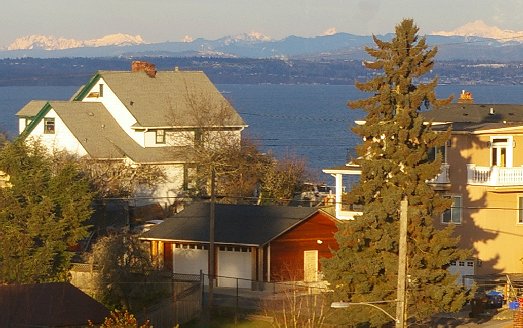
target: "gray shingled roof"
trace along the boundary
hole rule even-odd
[[[89,320],[96,324],[101,324],[110,314],[109,310],[104,306],[77,288],[67,282],[54,282],[50,283],[0,285],[0,327],[86,327]]]
[[[453,103],[443,107],[422,113],[424,119],[436,122],[470,123],[486,123],[519,122],[523,122],[523,105],[507,104],[465,104]]]
[[[144,72],[114,71],[102,71],[97,72],[137,120],[136,127],[157,127],[180,126],[193,127],[202,125],[198,118],[203,116],[217,119],[214,125],[230,127],[243,127],[247,125],[232,106],[220,93],[204,73],[200,71],[158,71],[155,77],[150,77]],[[204,121],[205,125],[213,124],[213,121]],[[196,108],[202,115],[195,113]]]
[[[100,71],[90,83],[96,81],[98,77],[102,78],[137,120],[135,128],[154,127],[158,128],[181,127],[210,127],[240,129],[247,126],[237,112],[219,92],[203,72],[199,71],[158,71],[155,77],[150,77],[144,72],[114,71]],[[109,158],[116,159],[127,157],[138,163],[181,163],[193,161],[190,147],[151,147],[143,148],[125,133],[101,103],[73,101],[49,101],[52,107],[92,158]],[[42,111],[48,101],[31,101],[16,114],[20,117],[35,117]],[[82,87],[75,95],[81,94],[86,87]],[[196,102],[191,107],[191,98]]]
[[[471,132],[491,129],[495,129],[519,126],[523,125],[523,105],[509,104],[469,104],[453,103],[440,108],[421,113],[424,119],[436,123],[449,123],[442,125],[433,125],[434,130],[446,130],[450,124],[452,131],[456,131]]]
[[[37,115],[47,102],[46,100],[32,100],[28,103],[21,109],[16,113],[17,116],[22,117],[33,117]]]
[[[259,246],[264,245],[288,230],[304,221],[318,211],[318,208],[306,207],[235,205],[215,204],[215,242],[219,244],[229,244]],[[149,231],[144,233],[140,238],[152,240],[167,240],[185,242],[209,243],[209,223],[210,203],[194,203],[186,208],[181,212],[155,226]]]
[[[86,150],[90,157],[100,159],[119,159],[127,157],[138,163],[158,163],[163,162],[178,163],[182,163],[190,160],[189,151],[184,151],[184,147],[155,147],[145,148],[140,146],[128,135],[123,131],[116,121],[102,104],[93,102],[61,101],[50,101],[49,103],[53,109],[68,128]],[[21,110],[17,115],[22,116],[24,115],[33,116],[37,114],[47,102],[36,101],[32,101]],[[42,106],[37,110],[38,106]]]

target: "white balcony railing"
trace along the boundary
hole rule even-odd
[[[442,164],[440,169],[440,173],[433,179],[429,180],[428,183],[433,184],[449,184],[450,182],[449,170],[450,166],[449,164]]]
[[[508,168],[508,167],[486,166],[477,166],[474,164],[467,164],[467,183],[475,185],[496,186],[523,186],[523,167],[514,167]]]

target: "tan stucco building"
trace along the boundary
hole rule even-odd
[[[427,122],[432,122],[434,129],[444,131],[451,129],[451,136],[446,145],[436,151],[441,152],[443,162],[440,174],[430,182],[436,190],[453,199],[453,206],[439,218],[435,218],[436,224],[442,227],[450,224],[455,226],[455,234],[460,237],[460,246],[474,250],[472,257],[451,263],[449,269],[462,275],[474,275],[478,277],[484,275],[518,273],[523,272],[523,229],[523,105],[497,104],[476,104],[469,101],[449,104],[441,108],[421,113]],[[348,177],[360,175],[359,168],[349,163],[347,165],[322,170],[334,177],[336,182],[336,218],[341,219],[352,219],[360,213],[350,208],[342,208],[342,196]]]

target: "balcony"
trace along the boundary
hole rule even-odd
[[[448,190],[450,187],[450,177],[449,173],[450,165],[448,164],[442,164],[440,169],[440,173],[434,178],[426,182],[429,184],[433,186],[435,190]]]
[[[496,187],[500,187],[523,186],[523,167],[509,167],[487,166],[477,166],[474,164],[467,164],[467,183],[473,185],[480,185]]]

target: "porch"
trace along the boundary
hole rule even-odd
[[[480,185],[498,187],[523,186],[523,167],[509,167],[487,166],[478,166],[474,164],[467,164],[467,183],[471,185]]]

